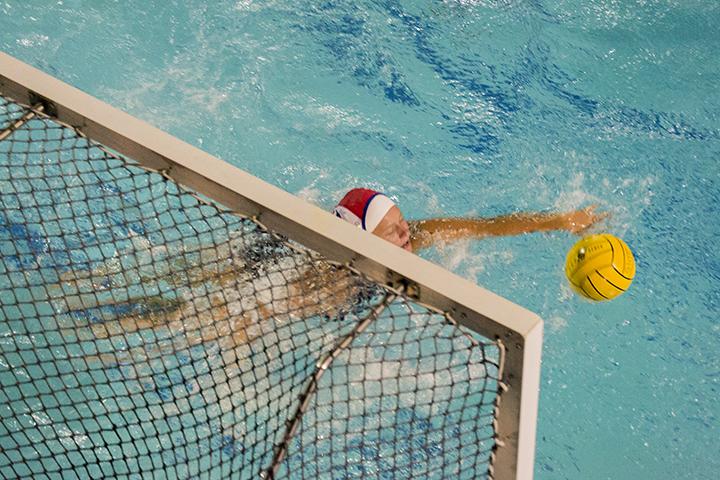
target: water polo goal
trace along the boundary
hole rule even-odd
[[[0,478],[474,478],[532,478],[543,322],[534,314],[443,269],[360,230],[307,203],[7,55],[0,56]]]

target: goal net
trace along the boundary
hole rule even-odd
[[[459,325],[450,314],[412,299],[407,292],[371,280],[351,266],[330,261],[301,244],[176,183],[166,171],[154,171],[107,148],[44,113],[0,96],[0,478],[70,479],[99,478],[429,478],[474,478],[491,476],[498,442],[496,425],[505,358],[504,345]]]

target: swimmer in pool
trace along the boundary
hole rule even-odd
[[[255,242],[240,237],[240,249],[236,251],[231,243],[204,248],[202,257],[190,263],[160,264],[153,268],[154,275],[142,279],[145,286],[158,285],[162,282],[176,283],[177,299],[169,300],[160,295],[130,299],[123,305],[97,305],[99,311],[114,306],[106,316],[88,325],[96,338],[116,338],[141,330],[152,329],[158,338],[172,339],[170,349],[186,348],[214,340],[224,350],[231,350],[269,332],[278,325],[317,316],[339,319],[359,307],[376,293],[370,285],[345,270],[324,262],[310,261],[308,256],[294,255],[270,238],[262,237]],[[394,202],[385,195],[369,189],[356,188],[348,192],[332,211],[336,216],[411,252],[453,240],[556,230],[581,233],[607,215],[595,213],[594,207],[562,213],[523,213],[491,218],[439,218],[407,222]],[[98,290],[98,285],[111,285],[114,299],[128,288],[120,284],[114,285],[111,279],[118,278],[122,271],[66,272],[57,288],[64,296],[67,309],[81,311],[91,307],[80,293]],[[135,360],[164,353],[158,346],[146,345],[125,354]],[[67,320],[71,329],[79,327],[75,317]],[[118,355],[109,353],[110,361],[117,361]]]
[[[472,238],[511,235],[544,231],[563,230],[578,234],[584,231],[599,221],[607,217],[607,213],[595,214],[595,205],[584,209],[558,213],[519,213],[491,218],[438,218],[414,221],[406,221],[398,207],[386,195],[370,189],[356,188],[349,191],[335,208],[333,212],[336,216],[378,236],[410,252],[421,250],[437,243]]]

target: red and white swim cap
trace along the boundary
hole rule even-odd
[[[343,198],[335,208],[333,212],[336,216],[345,220],[370,232],[374,230],[387,213],[395,204],[388,197],[381,193],[373,190],[361,188],[356,188],[349,191]]]

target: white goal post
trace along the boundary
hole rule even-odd
[[[76,129],[89,138],[153,170],[160,171],[173,180],[233,210],[258,220],[269,229],[316,251],[331,260],[350,265],[375,281],[395,287],[402,286],[411,298],[448,313],[461,324],[488,338],[501,340],[507,352],[502,383],[508,388],[502,395],[497,415],[496,436],[497,442],[493,468],[496,479],[532,479],[533,472],[540,375],[543,323],[537,315],[446,270],[337,219],[329,213],[304,201],[170,135],[8,55],[0,52],[0,94],[22,104],[42,107],[45,114]]]

